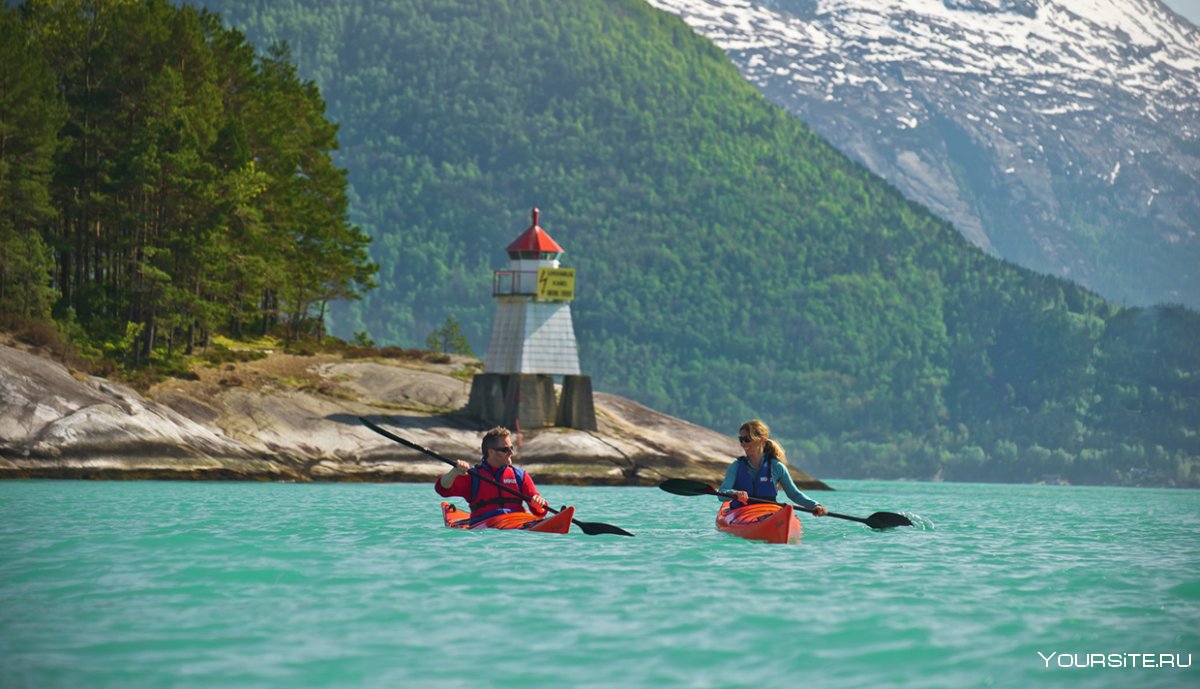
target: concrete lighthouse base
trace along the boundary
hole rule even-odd
[[[512,430],[517,428],[528,429],[554,426],[556,411],[553,377],[547,374],[505,374],[485,373],[474,376],[466,412],[490,425],[502,425]]]
[[[466,412],[490,425],[502,425],[512,430],[542,428],[557,426],[585,430],[597,430],[590,376],[565,376],[561,400],[556,403],[553,377],[548,374],[508,374],[484,373],[474,376]]]
[[[559,401],[556,425],[560,427],[596,431],[597,427],[592,388],[590,377],[581,375],[564,375],[561,397]]]

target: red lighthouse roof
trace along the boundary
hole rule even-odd
[[[535,208],[532,211],[532,225],[507,247],[505,251],[514,257],[527,257],[531,254],[561,253],[565,251],[538,225],[539,209]]]

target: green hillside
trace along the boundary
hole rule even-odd
[[[1120,309],[1073,285],[988,258],[967,244],[952,228],[845,158],[757,94],[718,50],[675,19],[632,0],[424,0],[208,2],[268,57],[241,67],[249,83],[293,94],[291,101],[268,100],[244,114],[249,147],[269,149],[271,126],[307,118],[318,133],[322,106],[339,126],[336,143],[324,136],[314,142],[348,172],[343,219],[335,170],[323,169],[325,244],[302,241],[306,269],[291,311],[298,328],[332,297],[365,295],[331,314],[335,333],[365,332],[381,344],[417,346],[450,318],[461,324],[475,351],[485,351],[492,313],[491,272],[507,265],[502,248],[528,225],[530,207],[542,208],[541,223],[567,251],[563,264],[578,269],[578,293],[573,308],[584,368],[599,389],[629,396],[673,415],[731,433],[748,417],[767,419],[800,468],[823,477],[863,476],[1025,481],[1060,475],[1073,482],[1200,485],[1200,317],[1182,308]],[[249,194],[243,214],[263,237],[281,225],[304,240],[304,186],[321,180],[283,165],[268,170],[282,185],[277,193]],[[358,228],[370,236],[379,287],[368,291],[371,267],[359,258]],[[214,159],[241,175],[260,161],[227,153]],[[223,151],[239,137],[203,139],[204,151]],[[273,280],[292,275],[266,250]],[[314,86],[290,81],[289,59]],[[260,301],[255,308],[261,322],[277,310]],[[198,265],[212,267],[225,256],[205,254]],[[60,158],[59,179],[74,169]],[[320,268],[321,257],[344,257]],[[243,268],[242,279],[265,277]]]
[[[260,44],[287,39],[300,70],[319,83],[340,126],[341,162],[350,172],[352,218],[373,237],[372,256],[381,266],[380,288],[338,315],[339,332],[369,331],[376,340],[411,346],[450,316],[461,322],[476,351],[485,350],[492,311],[490,272],[506,265],[502,248],[528,224],[529,207],[541,207],[543,225],[566,249],[565,264],[577,268],[581,290],[573,306],[583,365],[599,389],[624,394],[675,415],[730,433],[749,416],[768,419],[806,469],[828,476],[898,476],[1034,481],[1049,473],[1077,481],[1197,482],[1200,320],[1183,309],[1124,311],[1075,286],[984,257],[949,226],[839,154],[802,125],[765,102],[718,50],[674,18],[635,1],[465,0],[306,3],[237,1],[207,3]]]

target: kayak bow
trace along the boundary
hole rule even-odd
[[[747,539],[782,544],[797,541],[802,537],[802,525],[795,515],[793,506],[789,504],[780,505],[773,503],[750,504],[743,507],[730,510],[730,502],[725,502],[718,513],[716,521],[717,530]]]

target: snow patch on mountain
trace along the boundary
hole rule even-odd
[[[796,80],[812,82],[807,63],[816,58],[832,70],[827,81],[860,85],[874,80],[864,75],[852,76],[857,67],[872,65],[906,65],[919,60],[924,69],[948,74],[971,75],[996,83],[1021,77],[1045,89],[1056,89],[1065,80],[1078,83],[1089,79],[1139,95],[1168,94],[1166,103],[1147,104],[1147,108],[1196,109],[1200,92],[1200,30],[1179,19],[1159,2],[1140,0],[1074,0],[1059,2],[1031,0],[833,0],[753,3],[746,0],[650,0],[650,4],[682,17],[688,24],[728,52],[757,51],[761,54],[743,66],[749,76],[790,75]],[[767,52],[786,54],[790,64],[764,58]],[[1086,100],[1095,96],[1082,88],[1069,94]],[[843,58],[861,56],[861,66]]]

